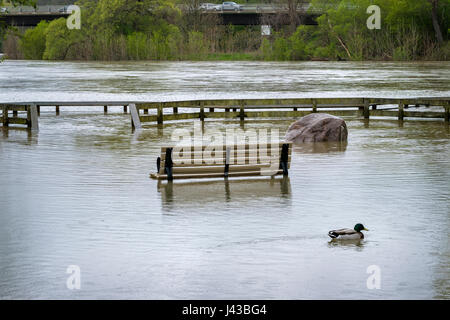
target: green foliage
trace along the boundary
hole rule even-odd
[[[358,60],[375,59],[412,60],[427,57],[448,57],[442,49],[448,46],[444,44],[440,48],[437,42],[431,16],[431,3],[427,0],[318,0],[311,0],[311,10],[318,9],[325,13],[317,18],[318,26],[299,26],[292,35],[287,36],[280,32],[275,34],[270,43],[263,41],[260,51],[265,60],[337,59]],[[444,38],[448,40],[449,32],[450,0],[439,0],[438,12],[439,22]],[[381,10],[381,29],[369,30],[365,24],[369,15],[366,11],[371,4],[377,4]]]
[[[14,6],[25,5],[36,6],[36,0],[9,0],[8,2],[12,4]],[[7,1],[1,0],[0,3],[0,5],[3,5]]]
[[[45,50],[43,56],[44,59],[52,60],[77,59],[78,53],[76,46],[83,42],[82,33],[78,30],[69,30],[66,25],[66,19],[60,18],[52,21],[48,26],[46,32],[46,43]]]
[[[25,58],[27,59],[42,60],[43,56],[46,46],[46,35],[49,24],[47,21],[42,21],[34,28],[27,30],[20,41],[20,48]]]
[[[291,50],[290,48],[289,41],[283,37],[277,37],[274,42],[273,45],[273,50],[272,54],[273,60],[279,60],[281,61],[290,59],[290,54]]]
[[[144,0],[140,1],[118,0],[98,0],[98,3],[93,11],[92,15],[88,19],[88,23],[96,30],[108,29],[113,31],[114,33],[127,35],[136,32],[142,32],[149,33],[155,30],[161,31],[169,29],[169,24],[174,24],[180,16],[180,10],[176,8],[173,2],[162,0]]]
[[[191,31],[188,35],[187,57],[192,60],[199,60],[204,59],[208,51],[208,48],[206,43],[205,42],[204,38],[203,33],[196,31]]]
[[[204,59],[208,60],[219,61],[252,61],[258,58],[256,53],[212,53],[207,55]]]
[[[129,60],[220,59],[307,60],[313,59],[350,60],[403,60],[426,59],[449,59],[450,0],[439,0],[437,8],[438,23],[444,38],[444,43],[438,41],[432,19],[432,6],[429,0],[311,0],[311,10],[320,9],[323,14],[316,19],[318,26],[301,25],[294,30],[289,26],[276,28],[272,36],[261,37],[259,26],[222,26],[214,15],[204,15],[195,10],[178,9],[177,3],[186,3],[189,8],[195,8],[199,5],[194,0],[77,0],[81,9],[82,30],[68,30],[63,18],[48,23],[43,22],[36,27],[25,32],[20,41],[20,49],[26,59],[60,59]],[[365,24],[369,15],[366,11],[370,4],[377,4],[381,9],[381,29],[369,30]],[[9,48],[17,48],[9,41]],[[0,30],[0,37],[5,34],[5,30]],[[15,3],[24,2],[28,0],[19,0]]]
[[[270,42],[267,38],[263,38],[260,49],[260,54],[263,60],[271,60],[273,55],[272,46]]]
[[[144,33],[140,32],[135,32],[127,36],[127,48],[128,58],[132,60],[139,60],[148,59],[149,55],[148,44],[148,39],[146,35]]]

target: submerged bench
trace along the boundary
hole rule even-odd
[[[278,142],[280,143],[260,144],[250,144],[194,146],[190,145],[186,146],[166,147],[161,147],[161,155],[157,159],[157,172],[150,175],[151,178],[161,180],[185,179],[196,178],[212,178],[248,176],[273,176],[282,174],[287,176],[290,167],[292,143],[288,142]]]

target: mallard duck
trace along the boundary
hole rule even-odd
[[[351,240],[364,239],[364,235],[361,231],[361,230],[370,231],[364,227],[361,223],[359,223],[354,226],[354,229],[347,228],[332,230],[328,232],[328,235],[333,239]]]

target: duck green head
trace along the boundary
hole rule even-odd
[[[359,223],[355,225],[354,228],[355,231],[360,232],[361,230],[370,231],[364,227],[363,224]]]

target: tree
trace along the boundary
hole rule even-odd
[[[61,60],[65,59],[69,57],[69,53],[74,51],[75,46],[79,45],[83,43],[83,34],[77,30],[69,30],[66,25],[66,18],[60,18],[55,20],[54,20],[48,25],[46,33],[46,43],[45,50],[43,55],[43,59],[54,60]],[[78,58],[74,52],[70,58],[74,59]]]
[[[304,17],[306,12],[308,1],[304,0],[275,0],[274,2],[275,6],[274,7],[276,13],[273,17],[266,16],[264,23],[274,26],[277,29],[281,28],[284,25],[288,25],[288,30],[291,35],[299,25],[303,23]]]
[[[11,1],[7,1],[14,6],[25,5],[30,5],[34,7],[36,7],[36,0],[9,0]],[[2,23],[2,21],[0,21],[0,45],[6,29],[6,24]],[[2,5],[2,6],[7,3],[6,2],[5,0],[0,0],[0,5]],[[1,12],[0,14],[1,16]]]
[[[46,38],[47,28],[49,24],[48,22],[44,20],[39,23],[35,28],[28,29],[20,40],[20,48],[25,58],[27,59],[42,60],[46,45]]]
[[[442,33],[440,27],[438,19],[438,10],[439,0],[427,0],[431,3],[432,7],[431,12],[433,26],[436,36],[437,39],[440,44],[442,44],[444,40],[443,39]]]
[[[169,24],[175,24],[179,18],[180,14],[180,10],[176,8],[173,2],[166,0],[143,0],[139,1],[133,0],[99,0],[95,10],[88,21],[95,30],[104,29],[108,29],[114,33],[127,35],[136,32],[143,32],[148,33],[157,30],[166,29]]]
[[[30,5],[35,7],[36,5],[36,0],[11,0],[7,2],[10,2],[13,6],[26,5]],[[3,0],[1,2],[0,0],[0,4],[3,4],[7,1]]]

